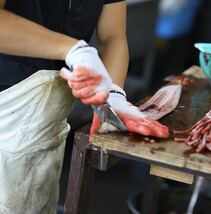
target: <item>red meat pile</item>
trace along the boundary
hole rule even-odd
[[[184,136],[179,138],[177,136],[175,139],[175,141],[179,142],[183,142],[192,147],[196,148],[196,152],[200,153],[206,149],[210,150],[211,152],[211,109],[205,116],[194,125],[190,128],[186,130],[182,131],[178,131],[174,130],[174,134],[180,136]]]

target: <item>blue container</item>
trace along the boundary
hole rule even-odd
[[[167,39],[171,39],[178,38],[184,36],[188,34],[192,28],[194,21],[195,16],[200,4],[200,0],[189,0],[182,8],[176,11],[172,12],[160,13],[158,17],[156,29],[156,35],[159,37]]]
[[[195,43],[194,46],[198,49],[199,49],[200,53],[199,51],[199,59],[200,65],[202,69],[207,76],[207,77],[211,78],[211,43]]]

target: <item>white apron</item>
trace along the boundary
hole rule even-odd
[[[67,122],[67,116],[71,109],[74,100],[70,90],[67,86],[66,82],[60,79],[58,71],[41,70],[31,76],[23,81],[0,93],[0,214],[52,214],[56,213],[56,208],[59,190],[59,182],[66,138],[70,128]]]

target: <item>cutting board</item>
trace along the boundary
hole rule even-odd
[[[194,81],[192,83],[183,86],[182,91],[181,97],[178,105],[176,109],[171,113],[167,116],[160,120],[164,124],[168,126],[170,130],[170,135],[169,139],[174,141],[173,130],[184,130],[191,127],[194,124],[206,114],[211,108],[211,80],[206,78],[200,78],[199,75],[193,76],[189,74],[190,78]],[[155,165],[151,165],[150,170],[150,174],[156,175],[162,177],[178,181],[190,184],[193,182],[194,178],[193,174],[181,172],[163,167]],[[175,150],[182,155],[189,156],[195,153],[195,149],[188,149],[184,151],[184,149],[180,147],[175,145]],[[206,153],[205,151],[204,155],[207,156],[210,152]]]
[[[200,119],[210,110],[211,110],[211,80],[207,79],[202,79],[194,78],[192,83],[189,84],[182,87],[182,92],[179,103],[176,109],[171,113],[167,116],[166,116],[162,119],[160,121],[165,124],[170,128],[170,131],[174,129],[177,130],[183,130],[189,127],[190,127]]]
[[[118,156],[130,159],[141,160],[153,164],[173,169],[179,169],[179,171],[192,172],[195,174],[211,174],[211,152],[206,151],[201,154],[196,153],[193,149],[192,151],[189,146],[183,143],[175,143],[172,131],[175,130],[183,130],[190,127],[205,115],[211,108],[211,80],[204,78],[195,78],[193,83],[183,86],[182,93],[179,103],[175,110],[159,121],[168,126],[170,130],[170,135],[168,139],[156,139],[157,143],[147,143],[143,141],[143,137],[140,135],[132,133],[123,133],[95,134],[91,144],[94,146],[101,147],[109,153]],[[193,67],[192,70],[198,72],[198,67]],[[173,172],[168,172],[168,174],[173,174]],[[139,102],[142,103],[143,99]]]

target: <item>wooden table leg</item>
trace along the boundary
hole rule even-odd
[[[84,135],[80,133],[76,134],[72,155],[71,165],[69,174],[67,191],[65,205],[65,214],[86,214],[88,213],[89,201],[89,195],[93,183],[95,170],[90,163],[91,153],[88,148],[89,143],[86,135],[82,136]]]

